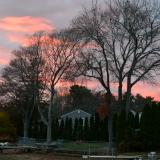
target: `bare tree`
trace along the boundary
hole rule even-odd
[[[19,111],[21,112],[24,126],[23,133],[24,131],[23,135],[25,138],[28,137],[28,131],[33,112],[36,106],[35,99],[35,84],[36,78],[40,72],[39,68],[37,71],[37,66],[41,64],[35,53],[35,49],[33,45],[28,47],[22,47],[14,51],[13,52],[14,57],[11,61],[9,65],[4,68],[2,75],[3,82],[1,85],[1,96],[4,96],[5,100],[9,102],[10,101],[14,102],[16,105],[20,106]],[[36,83],[40,86],[41,81],[39,79]]]
[[[29,123],[31,119],[34,108],[37,107],[39,111],[42,122],[47,126],[47,143],[49,144],[51,141],[52,129],[53,111],[53,107],[56,107],[57,101],[56,87],[60,82],[69,78],[73,68],[71,67],[74,62],[76,53],[77,53],[78,47],[77,43],[72,35],[69,31],[62,31],[62,32],[50,34],[42,32],[36,33],[31,37],[29,43],[28,47],[22,47],[14,51],[14,59],[10,63],[10,65],[5,68],[2,76],[4,81],[3,87],[8,95],[14,97],[20,104],[23,111],[24,125],[24,137],[28,137],[28,131]],[[45,112],[44,114],[44,109],[41,105],[43,101],[47,102],[48,106],[44,108],[47,110],[47,117]]]
[[[108,107],[109,114],[108,117],[108,122],[109,142],[109,146],[111,146],[113,141],[113,132],[112,134],[113,128],[112,126],[113,122],[113,103],[112,99],[113,99],[111,88],[111,82],[112,78],[110,68],[110,62],[111,58],[107,55],[109,55],[106,49],[105,37],[107,36],[108,27],[105,26],[103,21],[103,17],[101,11],[101,10],[97,5],[93,5],[91,9],[92,10],[89,10],[85,9],[83,13],[77,18],[73,21],[73,32],[78,35],[77,37],[81,40],[80,42],[82,45],[83,49],[80,53],[78,58],[77,59],[77,65],[79,69],[79,73],[77,74],[81,74],[88,77],[96,79],[103,87],[107,93],[106,100],[106,107]]]
[[[98,7],[97,3],[93,4],[91,9],[84,9],[83,13],[73,20],[72,27],[72,31],[76,34],[79,39],[80,43],[82,44],[83,50],[79,55],[77,62],[79,69],[81,75],[81,73],[85,76],[97,79],[104,88],[109,95],[111,95],[111,84],[114,82],[118,82],[118,96],[119,106],[123,107],[122,104],[123,87],[126,82],[127,88],[127,95],[125,107],[126,113],[128,113],[130,108],[130,98],[132,89],[134,85],[143,80],[147,81],[154,78],[157,74],[158,67],[160,67],[159,39],[160,19],[160,14],[158,9],[158,3],[156,3],[156,7],[149,2],[142,0],[138,1],[134,0],[118,0],[113,3],[115,4],[110,4],[104,9]],[[112,142],[112,128],[109,123],[109,141]]]
[[[112,54],[111,58],[112,60],[111,69],[116,78],[119,83],[119,100],[122,101],[122,87],[123,83],[127,83],[127,95],[125,108],[127,114],[130,109],[130,99],[131,91],[134,85],[135,85],[140,81],[154,81],[157,74],[158,69],[160,66],[160,47],[158,43],[160,39],[160,19],[159,5],[157,1],[156,8],[152,2],[142,1],[138,1],[132,0],[128,1],[124,0],[125,1],[117,1],[117,3],[114,7],[110,6],[110,10],[111,16],[110,15],[111,32],[112,38],[109,44],[112,47],[108,47]]]
[[[45,65],[44,65],[42,73],[43,77],[43,82],[45,82],[45,89],[49,96],[49,103],[47,117],[45,116],[40,108],[39,109],[40,114],[43,122],[47,127],[47,141],[48,145],[51,141],[52,125],[53,114],[52,116],[53,109],[56,104],[56,96],[57,96],[56,92],[56,87],[61,81],[66,80],[69,76],[68,72],[69,73],[71,73],[72,65],[74,62],[75,56],[77,52],[77,43],[72,39],[71,34],[70,34],[66,31],[62,31],[62,32],[44,35],[43,34],[43,38],[41,46],[41,52],[45,61]]]

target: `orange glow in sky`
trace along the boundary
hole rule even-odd
[[[50,31],[54,30],[54,28],[52,24],[47,19],[43,18],[27,16],[23,16],[25,17],[7,17],[0,19],[0,32],[2,32],[7,43],[3,42],[2,45],[0,40],[0,64],[8,64],[11,57],[11,51],[17,48],[18,46],[26,44],[27,41],[29,36],[38,31],[43,31],[41,30]],[[11,45],[11,47],[9,46],[8,48],[3,46],[3,45]],[[13,44],[16,47],[12,47]]]
[[[17,47],[26,43],[28,36],[29,36],[38,31],[51,31],[56,29],[58,30],[65,27],[69,25],[70,21],[78,14],[84,4],[89,6],[89,1],[83,0],[73,0],[61,2],[60,0],[45,0],[25,1],[13,0],[15,1],[8,0],[4,0],[2,4],[0,1],[0,35],[1,33],[0,40],[0,69],[4,65],[8,64],[11,58],[11,51],[17,48]],[[133,94],[139,93],[145,96],[151,96],[155,98],[155,100],[160,100],[160,86],[153,86],[146,84],[140,83],[133,88]],[[101,86],[95,81],[90,81],[86,83],[87,87],[96,89]]]
[[[19,32],[28,33],[32,33],[42,30],[52,30],[52,27],[50,23],[46,19],[42,18],[34,18],[29,16],[26,16],[22,17],[6,17],[0,20],[0,29],[13,32]]]

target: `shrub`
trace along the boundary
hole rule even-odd
[[[5,112],[0,112],[0,141],[11,141],[15,139],[16,137],[16,130],[12,123],[10,122],[9,115]]]
[[[140,152],[138,151],[142,152],[140,151],[145,151],[146,147],[145,144],[141,143],[143,142],[137,141],[131,141],[129,142],[121,142],[118,146],[118,151],[121,152],[138,152],[136,151]]]

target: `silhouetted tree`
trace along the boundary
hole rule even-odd
[[[64,120],[62,118],[59,125],[59,138],[64,138],[64,129],[65,131],[64,125],[65,127]]]
[[[73,137],[74,140],[77,140],[79,135],[78,131],[78,127],[79,123],[78,119],[76,117],[74,124]]]
[[[159,9],[159,4],[156,0],[156,6],[152,4],[152,2],[145,3],[145,0],[140,1],[132,0],[124,0],[120,1],[118,0],[109,5],[104,9],[98,6],[96,2],[89,9],[85,9],[80,15],[73,20],[72,25],[72,32],[75,34],[83,48],[79,55],[77,58],[78,68],[80,68],[77,73],[88,77],[96,79],[102,86],[107,93],[109,98],[108,103],[109,112],[108,121],[109,143],[111,144],[113,140],[113,135],[112,131],[113,129],[112,122],[113,118],[112,107],[113,107],[111,99],[112,95],[111,87],[111,83],[115,80],[118,84],[118,100],[121,110],[126,110],[126,118],[128,118],[128,114],[130,111],[130,101],[132,89],[135,85],[141,81],[149,81],[154,80],[158,72],[160,65],[160,57],[159,50],[160,52],[159,41],[160,30]],[[124,107],[122,104],[123,82],[126,82],[127,89],[126,96],[126,101]]]
[[[90,135],[89,134],[89,123],[88,118],[85,118],[84,126],[83,133],[84,140],[88,140]]]

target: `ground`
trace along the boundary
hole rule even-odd
[[[67,154],[67,155],[64,154],[62,155],[63,152],[68,153],[75,153],[79,152],[77,153],[82,152],[82,154],[88,154],[91,152],[97,151],[97,152],[105,149],[107,145],[107,143],[105,142],[94,142],[90,143],[78,141],[76,142],[64,142],[60,148],[59,146],[58,150],[61,152],[56,154],[55,153],[51,153],[47,154],[45,152],[37,153],[25,154],[19,151],[15,151],[14,149],[10,150],[7,150],[3,151],[3,154],[0,153],[0,160],[80,160],[81,158],[81,156],[73,155],[75,156],[71,155]]]
[[[61,155],[57,155],[50,153],[48,154],[7,154],[1,155],[0,153],[0,160],[80,160],[81,158],[82,157],[72,156]]]
[[[48,153],[47,154],[45,150],[37,151],[30,153],[22,153],[22,151],[15,151],[14,149],[10,150],[5,150],[2,155],[0,152],[0,160],[80,160],[82,159],[80,155],[85,154],[95,154],[95,152],[100,155],[107,155],[107,146],[108,146],[106,142],[94,142],[90,143],[79,141],[75,142],[64,142],[63,145],[57,148],[58,150],[53,153],[53,152]],[[144,159],[147,159],[148,152],[134,152],[132,153],[116,153],[118,154],[134,156],[140,155],[143,156]],[[158,152],[157,151],[158,159],[160,159],[160,153]]]

